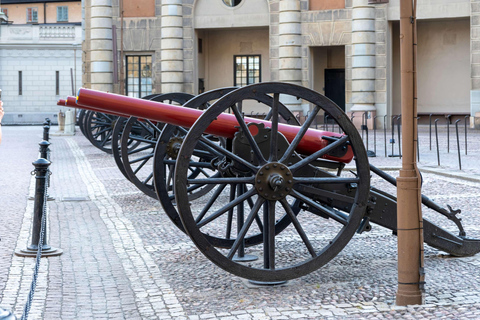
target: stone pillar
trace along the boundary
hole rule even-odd
[[[363,111],[375,111],[375,82],[376,55],[375,15],[375,9],[373,5],[368,5],[368,0],[353,0],[352,19],[352,101],[353,105],[350,111],[354,112]]]
[[[162,0],[161,15],[161,69],[162,78],[161,93],[183,92],[183,34],[183,27],[182,4],[182,0]]]
[[[470,32],[471,36],[470,55],[471,53],[471,95],[470,102],[471,108],[470,113],[472,117],[480,117],[480,0],[471,0],[471,18],[470,22],[471,30]],[[480,122],[480,118],[479,120],[475,120],[475,122]]]
[[[280,0],[279,5],[279,81],[300,85],[302,85],[302,47],[301,24],[301,17],[300,0]],[[297,100],[293,97],[289,97],[288,101],[282,98],[282,102],[292,111],[302,111],[301,101]]]
[[[91,61],[90,65],[91,79],[91,88],[97,90],[113,92],[113,52],[112,29],[112,0],[91,0],[91,17],[90,40],[90,57]]]

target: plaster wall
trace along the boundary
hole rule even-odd
[[[309,10],[315,11],[320,10],[345,9],[345,0],[310,0],[309,3]]]
[[[204,68],[205,86],[206,90],[214,89],[227,86],[232,86],[234,83],[234,55],[261,55],[261,78],[262,82],[270,81],[269,62],[269,36],[268,29],[264,28],[260,29],[246,29],[224,30],[204,30],[205,37],[203,41],[204,50],[207,49],[204,53],[205,58],[204,62],[199,62],[205,64]]]
[[[470,113],[470,26],[468,18],[458,20],[428,21],[418,21],[418,28],[418,109],[418,113]],[[393,88],[392,92],[393,114],[400,114],[400,70],[399,23],[393,25],[392,57],[393,69]]]
[[[143,0],[139,1],[123,1],[124,11],[124,17],[155,17],[155,0]]]

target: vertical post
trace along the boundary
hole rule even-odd
[[[440,166],[440,160],[439,149],[438,132],[438,128],[437,123],[439,120],[440,119],[436,119],[435,122],[435,130],[436,142],[437,154],[437,158],[438,166]]]
[[[449,129],[450,119],[451,115],[446,115],[445,118],[446,116],[447,132],[447,153],[449,153],[449,141],[450,143],[449,136]]]
[[[386,139],[387,141],[386,136],[387,132],[386,129],[387,131],[386,123],[386,119],[388,115],[384,115],[384,119],[383,123],[384,127],[384,141],[385,153],[385,157],[387,157],[387,148]]]
[[[398,139],[398,143],[399,157],[402,158],[401,143],[401,115],[399,115],[396,120],[397,122],[397,127]]]
[[[432,114],[430,114],[429,117],[429,134],[430,140],[429,138],[430,146],[430,151],[432,148]]]
[[[376,120],[377,116],[374,116],[373,123],[374,139],[374,152],[376,155]]]
[[[462,121],[460,120],[462,119],[457,119],[455,123],[456,130],[457,146],[458,153],[459,167],[460,171],[462,169],[461,166],[461,161],[460,146],[459,139],[458,122]]]
[[[467,120],[469,117],[470,116],[465,116],[465,155],[467,155]]]
[[[400,0],[400,44],[401,76],[401,98],[403,145],[402,169],[397,180],[397,224],[398,246],[398,289],[396,295],[396,305],[402,305],[422,304],[424,299],[423,285],[424,281],[423,260],[423,226],[421,210],[421,183],[420,174],[416,162],[416,143],[415,138],[417,134],[416,117],[417,117],[416,100],[416,24],[415,9],[411,0]]]

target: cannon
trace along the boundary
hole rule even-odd
[[[201,252],[216,265],[235,275],[255,281],[276,283],[302,276],[316,270],[330,261],[343,249],[355,234],[370,231],[373,223],[387,228],[396,233],[396,197],[370,185],[370,175],[374,173],[394,185],[395,179],[369,164],[363,143],[356,129],[343,111],[325,96],[306,88],[286,83],[260,83],[232,90],[220,97],[205,110],[171,105],[80,88],[76,101],[78,107],[166,123],[159,136],[155,150],[153,179],[157,196],[169,217],[183,231],[187,233]],[[428,220],[424,220],[424,241],[431,246],[456,256],[468,256],[480,252],[480,240],[468,238],[456,210],[442,208],[423,195],[422,203],[454,222],[458,230],[458,235]],[[296,125],[285,105],[293,101],[310,105],[312,109],[303,125]],[[312,128],[317,116],[333,118],[341,133],[316,130]],[[253,101],[269,109],[264,120],[245,116],[242,109]]]

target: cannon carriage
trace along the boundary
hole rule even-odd
[[[141,122],[165,123],[156,141],[153,165],[153,178],[156,194],[167,214],[179,228],[187,233],[202,253],[218,266],[238,276],[256,281],[276,283],[305,275],[328,263],[346,246],[355,233],[369,231],[374,223],[396,232],[396,197],[370,185],[370,176],[373,172],[394,185],[395,179],[369,164],[363,143],[356,129],[343,111],[323,95],[302,87],[281,83],[262,83],[240,88],[203,94],[188,101],[185,108],[151,101],[132,98],[85,89],[80,89],[76,102],[77,106],[118,115],[138,117]],[[480,252],[480,241],[467,238],[456,210],[442,208],[423,195],[422,203],[455,222],[460,232],[456,235],[424,219],[424,241],[429,245],[457,256],[467,256]],[[314,107],[304,123],[299,125],[284,103],[298,99]],[[334,120],[342,133],[322,131],[312,129],[315,118],[324,114]],[[269,109],[264,120],[244,116],[242,106],[254,101]],[[212,105],[204,111],[202,105],[213,101]],[[331,236],[317,231],[326,229]]]

